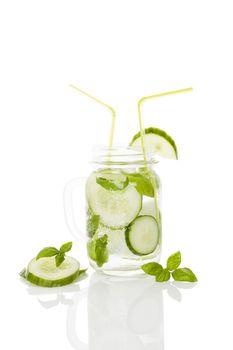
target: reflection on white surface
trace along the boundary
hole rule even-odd
[[[70,305],[74,303],[73,298],[73,293],[77,294],[80,290],[80,286],[76,284],[73,284],[62,287],[50,288],[43,288],[35,286],[21,278],[21,282],[27,286],[27,291],[29,295],[37,297],[37,299],[41,306],[48,309],[56,306],[60,304],[66,305]]]
[[[27,291],[30,295],[35,296],[42,307],[49,309],[61,304],[67,307],[67,336],[72,348],[79,350],[149,350],[164,350],[164,332],[163,309],[163,291],[166,291],[168,295],[180,303],[182,296],[180,289],[192,288],[197,284],[179,282],[155,283],[154,278],[144,276],[132,278],[120,277],[113,277],[97,273],[93,273],[90,279],[88,288],[81,289],[79,284],[72,284],[64,287],[52,288],[41,288],[32,285],[23,280],[27,287]],[[88,343],[84,343],[83,338],[84,334],[80,334],[80,329],[83,329],[85,319],[88,319],[86,332],[88,335]],[[81,316],[80,313],[83,299],[87,299],[87,308],[82,310]]]
[[[163,299],[162,292],[164,285],[155,283],[153,279],[147,278],[130,278],[130,279],[106,276],[94,273],[91,278],[87,293],[88,331],[88,344],[81,343],[79,332],[80,326],[76,322],[76,316],[78,312],[78,305],[85,293],[79,293],[74,296],[75,303],[68,308],[67,329],[68,338],[72,346],[76,349],[101,350],[105,349],[120,350],[132,349],[139,350],[150,350],[155,349],[164,350],[163,331]]]

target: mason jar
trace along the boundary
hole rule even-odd
[[[110,150],[106,148],[95,148],[93,153],[92,166],[92,170],[86,181],[85,191],[86,201],[86,218],[87,252],[90,264],[94,269],[112,275],[132,275],[142,273],[141,265],[153,261],[159,261],[161,249],[162,234],[161,217],[161,182],[155,170],[156,166],[156,161],[152,155],[147,155],[145,160],[143,153],[126,148],[114,148]]]

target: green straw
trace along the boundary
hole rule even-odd
[[[110,110],[112,114],[112,119],[110,133],[109,144],[109,148],[112,148],[113,142],[114,131],[115,125],[116,112],[115,111],[112,107],[99,99],[86,92],[72,84],[70,84],[70,87],[74,88],[74,89],[88,97],[99,103]]]

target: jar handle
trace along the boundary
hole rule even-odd
[[[87,344],[80,340],[80,339],[77,333],[77,329],[81,329],[81,327],[76,325],[76,315],[78,306],[82,299],[88,297],[88,290],[87,288],[83,290],[82,290],[74,295],[73,300],[73,304],[68,308],[67,321],[67,336],[70,343],[75,349],[84,350],[88,350],[88,344]]]
[[[86,243],[86,227],[85,229],[86,220],[85,213],[86,215],[85,202],[85,187],[86,177],[80,177],[72,180],[67,183],[64,189],[63,199],[64,207],[64,211],[66,223],[71,234],[82,243]]]

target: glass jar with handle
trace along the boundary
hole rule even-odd
[[[159,260],[161,249],[161,185],[159,177],[154,170],[157,161],[151,156],[145,161],[142,153],[128,148],[114,148],[110,150],[105,148],[95,148],[92,163],[92,171],[88,177],[84,186],[84,179],[76,179],[67,185],[64,193],[65,203],[65,210],[67,223],[72,233],[86,243],[90,265],[95,269],[111,275],[132,275],[143,272],[139,267],[147,262]],[[86,228],[80,230],[78,226],[86,224]],[[80,214],[86,212],[86,219]],[[85,196],[85,206],[81,207]]]

